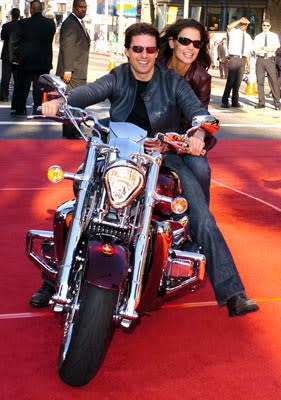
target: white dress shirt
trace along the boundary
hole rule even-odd
[[[228,51],[229,55],[244,56],[248,57],[253,50],[253,42],[251,37],[247,32],[243,32],[240,28],[235,28],[228,32],[229,38],[229,42]],[[243,33],[245,34],[245,41],[243,54],[241,54],[242,45]]]
[[[255,37],[254,42],[254,50],[257,56],[263,56],[266,54],[267,57],[274,57],[275,55],[276,50],[280,47],[280,42],[277,34],[270,31],[266,32],[262,32]],[[267,48],[271,50],[270,51],[268,50],[266,51],[262,48],[264,48],[265,40],[265,34],[267,34]]]

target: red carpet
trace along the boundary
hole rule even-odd
[[[280,238],[281,180],[280,167],[281,141],[259,140],[220,140],[219,145],[211,151],[209,157],[213,173],[212,198],[211,207],[231,248],[249,296],[259,299],[260,312],[238,318],[228,319],[226,310],[215,305],[212,291],[207,281],[194,293],[189,293],[168,303],[160,310],[144,318],[132,334],[117,330],[98,376],[86,386],[81,388],[71,388],[61,382],[56,371],[56,360],[61,334],[57,318],[47,310],[42,312],[32,309],[28,303],[30,295],[40,283],[40,273],[24,254],[24,241],[26,231],[31,228],[50,229],[53,212],[57,204],[69,198],[71,191],[71,182],[55,185],[48,183],[45,177],[48,166],[55,163],[73,170],[80,164],[84,150],[83,142],[30,140],[9,141],[4,139],[1,143],[0,218],[1,258],[2,279],[0,285],[0,301],[1,399],[38,400],[90,400],[94,399],[109,400],[167,399],[184,400],[278,400],[281,395],[281,303]],[[17,162],[12,161],[12,155],[17,156]]]

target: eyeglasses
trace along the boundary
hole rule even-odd
[[[129,47],[133,50],[133,52],[141,54],[139,53],[142,53],[145,49],[148,54],[153,54],[157,52],[157,47],[151,46],[147,47],[139,46],[131,46],[133,47]]]
[[[195,48],[200,49],[204,46],[203,45],[202,41],[198,40],[192,40],[186,37],[179,37],[176,39],[181,45],[186,46],[190,45],[192,43]]]
[[[270,27],[270,25],[268,24],[264,24],[261,26],[266,27]]]

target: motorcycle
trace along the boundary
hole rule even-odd
[[[55,184],[67,178],[73,181],[74,198],[58,206],[54,216],[52,231],[30,230],[26,236],[26,254],[54,284],[55,292],[50,302],[54,312],[61,314],[63,322],[63,335],[58,357],[58,372],[64,382],[73,386],[85,385],[97,373],[105,354],[116,326],[129,330],[147,312],[160,306],[166,298],[185,288],[194,288],[204,277],[206,258],[197,244],[193,242],[188,231],[187,200],[181,195],[181,186],[177,175],[162,166],[162,154],[158,151],[145,151],[146,131],[130,123],[111,122],[109,127],[102,125],[93,112],[71,107],[67,104],[66,85],[56,76],[42,75],[40,81],[45,93],[56,93],[65,100],[58,116],[52,118],[57,121],[73,123],[87,143],[85,159],[76,172],[67,172],[57,165],[48,168],[48,179]],[[184,135],[158,133],[157,138],[166,146],[179,152],[188,152],[188,138]],[[212,133],[218,130],[218,121],[210,116],[194,118],[192,129],[202,128]],[[30,118],[47,118],[43,115]]]

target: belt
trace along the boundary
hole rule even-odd
[[[229,55],[229,57],[234,58],[246,58],[246,56],[233,55]]]

